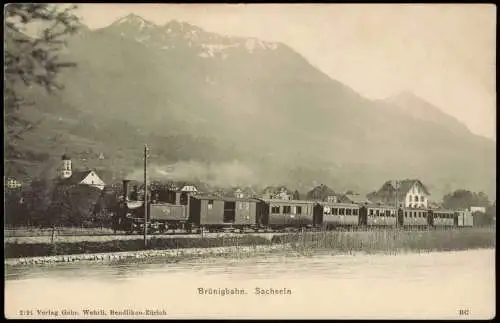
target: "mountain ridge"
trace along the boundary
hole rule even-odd
[[[77,62],[79,68],[65,72],[60,78],[66,86],[60,97],[47,104],[40,103],[38,109],[45,111],[51,106],[50,115],[64,114],[80,116],[71,126],[54,118],[40,132],[59,128],[66,134],[64,144],[81,151],[94,147],[98,150],[110,150],[110,157],[119,160],[119,166],[124,172],[140,164],[140,154],[131,157],[144,141],[153,140],[151,149],[160,152],[157,158],[164,161],[197,159],[203,162],[236,160],[247,161],[261,179],[272,178],[274,182],[311,182],[322,174],[314,169],[324,169],[325,182],[333,187],[361,186],[370,191],[388,178],[405,177],[419,177],[437,187],[444,187],[449,183],[491,191],[491,177],[493,145],[466,131],[449,131],[447,123],[433,123],[395,108],[383,100],[377,101],[370,100],[316,68],[292,48],[280,43],[276,47],[254,41],[247,44],[249,38],[225,36],[207,32],[193,25],[176,22],[148,27],[132,15],[132,29],[124,23],[111,25],[95,30],[87,30],[70,39],[63,57]],[[189,134],[184,149],[175,141]],[[463,168],[474,169],[475,178],[463,173]],[[56,153],[53,148],[45,148],[55,157]],[[188,33],[176,33],[173,26]],[[204,142],[196,138],[210,138]],[[42,143],[31,142],[33,147]]]

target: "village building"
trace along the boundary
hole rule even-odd
[[[5,182],[5,185],[7,189],[18,189],[22,187],[22,182],[13,177],[8,177]]]
[[[338,197],[338,202],[341,203],[348,203],[353,204],[368,205],[372,204],[374,203],[367,198],[359,194],[343,194]]]
[[[195,186],[191,185],[186,185],[182,187],[181,192],[186,192],[195,194],[199,191],[198,190]]]
[[[245,196],[244,192],[239,188],[235,190],[234,193],[234,197],[237,198],[244,198]]]
[[[306,199],[310,200],[326,202],[333,203],[337,203],[338,201],[338,197],[336,193],[331,189],[327,186],[323,184],[322,184],[315,187],[310,191],[306,194]]]
[[[293,194],[289,192],[287,188],[283,186],[279,187],[274,187],[270,186],[265,188],[261,195],[262,199],[273,199],[288,200],[292,200]]]
[[[471,212],[474,213],[478,212],[481,213],[486,213],[486,207],[478,206],[471,206],[470,209]]]
[[[60,182],[61,184],[70,185],[85,185],[97,188],[101,190],[104,189],[105,185],[104,181],[102,180],[94,170],[79,170],[73,171],[72,166],[72,162],[69,156],[63,154],[61,165],[58,170]]]
[[[442,204],[442,203],[437,202],[433,201],[428,200],[427,208],[432,209],[442,209],[444,208]]]
[[[394,181],[386,181],[378,191],[370,194],[366,197],[372,202],[385,204],[388,205],[394,205],[397,197],[399,207],[416,208],[427,208],[430,194],[425,185],[419,179],[404,179],[406,180],[396,181],[397,185],[396,186]]]
[[[240,199],[247,198],[252,198],[256,196],[258,194],[257,193],[253,188],[249,187],[237,187],[230,190],[232,191],[229,194],[229,196]]]

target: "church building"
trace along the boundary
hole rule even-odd
[[[62,161],[61,165],[58,170],[60,180],[62,184],[77,185],[86,185],[90,186],[95,187],[101,190],[104,189],[105,183],[97,174],[94,170],[80,170],[72,171],[72,162],[69,156],[68,157],[65,153],[62,157]]]

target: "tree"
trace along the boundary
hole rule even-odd
[[[79,25],[79,20],[73,13],[77,6],[36,3],[11,3],[4,7],[5,20],[4,43],[4,106],[5,122],[9,139],[6,151],[8,156],[16,153],[15,144],[12,140],[19,139],[24,132],[32,129],[35,125],[23,118],[19,112],[21,107],[33,103],[27,101],[22,93],[27,89],[33,86],[42,86],[50,95],[63,87],[56,82],[57,75],[65,68],[75,66],[74,63],[64,62],[59,59],[57,54],[65,43],[65,37],[76,32]],[[36,25],[43,25],[44,27],[42,35],[34,37],[27,35],[28,30]]]
[[[18,226],[24,224],[24,219],[23,204],[21,203],[22,199],[22,193],[20,189],[6,189],[4,196],[4,222],[6,226]]]
[[[293,194],[293,200],[300,200],[300,192],[299,194],[298,190],[295,190]]]
[[[92,224],[96,205],[99,201],[102,194],[101,190],[94,187],[83,185],[70,185],[61,183],[56,186],[53,192],[52,202],[47,213],[49,223],[54,226],[87,226]]]
[[[472,206],[478,206],[489,207],[490,203],[488,198],[486,194],[482,192],[476,193],[466,190],[462,189],[458,189],[451,193],[447,194],[443,197],[443,207],[451,209],[468,209]]]
[[[479,192],[478,194],[474,194],[474,200],[475,206],[491,207],[491,204],[487,195],[483,192]]]
[[[111,187],[105,187],[101,193],[100,197],[95,205],[93,212],[93,224],[101,226],[109,226],[112,219],[111,214],[117,213],[119,206],[119,193]]]
[[[25,199],[26,223],[32,225],[42,225],[46,224],[47,212],[46,212],[52,201],[52,196],[55,185],[55,181],[48,178],[34,178],[28,187],[24,190]]]

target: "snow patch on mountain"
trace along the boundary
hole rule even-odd
[[[212,58],[217,57],[223,60],[230,56],[229,50],[239,48],[245,49],[249,53],[253,53],[257,50],[275,50],[279,47],[277,43],[262,41],[256,38],[248,38],[234,37],[207,32],[198,27],[185,22],[181,22],[174,20],[170,21],[163,26],[159,26],[136,15],[132,14],[119,19],[106,28],[113,32],[117,33],[123,37],[127,37],[145,45],[155,47],[161,50],[171,50],[179,46],[201,50],[196,56],[204,58]]]

